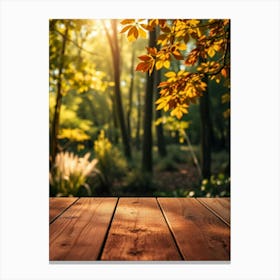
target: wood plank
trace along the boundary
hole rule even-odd
[[[218,216],[230,226],[230,199],[228,198],[196,198],[201,202]]]
[[[97,260],[101,249],[117,202],[117,198],[81,198],[72,206],[50,225],[50,233],[49,256],[49,260],[69,260],[74,261]]]
[[[49,200],[49,222],[51,222],[63,212],[68,207],[76,201],[79,199],[75,197],[65,197],[61,198],[55,197],[50,197]]]
[[[182,260],[172,236],[156,200],[155,198],[120,198],[115,214],[103,252],[100,260],[142,260],[146,261],[165,260]]]
[[[221,261],[230,260],[230,228],[210,211],[194,198],[158,198],[158,199],[167,221],[174,235],[179,248],[185,260],[196,261],[202,260],[205,261]]]

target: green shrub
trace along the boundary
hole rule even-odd
[[[102,175],[102,181],[103,187],[109,191],[115,180],[123,177],[127,173],[128,167],[127,161],[123,155],[117,147],[113,146],[109,139],[105,137],[105,132],[102,130],[99,135],[97,140],[94,143],[94,148],[95,156],[98,160],[98,168]]]
[[[210,178],[210,180],[206,179],[202,180],[201,187],[195,190],[187,191],[186,194],[187,197],[229,197],[230,195],[230,178],[225,175],[221,173],[215,176],[213,174]]]
[[[99,171],[96,167],[97,159],[89,160],[90,154],[91,153],[87,153],[84,157],[78,157],[78,156],[68,152],[60,152],[56,157],[54,167],[50,174],[51,195],[62,196],[78,196],[80,192],[84,193],[84,189],[88,195],[91,195],[91,190],[86,182],[89,177],[94,177],[98,175]]]

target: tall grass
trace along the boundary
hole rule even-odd
[[[96,176],[100,173],[96,166],[98,162],[98,159],[89,160],[90,156],[90,153],[88,153],[83,157],[78,157],[78,156],[68,152],[62,152],[57,154],[54,167],[50,174],[51,193],[57,196],[77,196],[81,188],[86,188],[88,195],[91,195],[91,191],[90,187],[86,183],[88,177],[92,176]]]

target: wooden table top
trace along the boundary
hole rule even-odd
[[[230,261],[230,198],[131,198],[121,197],[95,198],[49,198],[50,205],[49,218],[50,223],[49,238],[49,261],[157,261]]]

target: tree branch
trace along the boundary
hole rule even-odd
[[[68,37],[68,35],[66,38],[64,34],[57,30],[54,30],[55,32],[63,37],[68,41],[70,42],[81,50],[89,54],[94,56],[99,55],[103,56],[101,54],[94,52],[92,52],[86,49],[78,44],[73,40]]]

